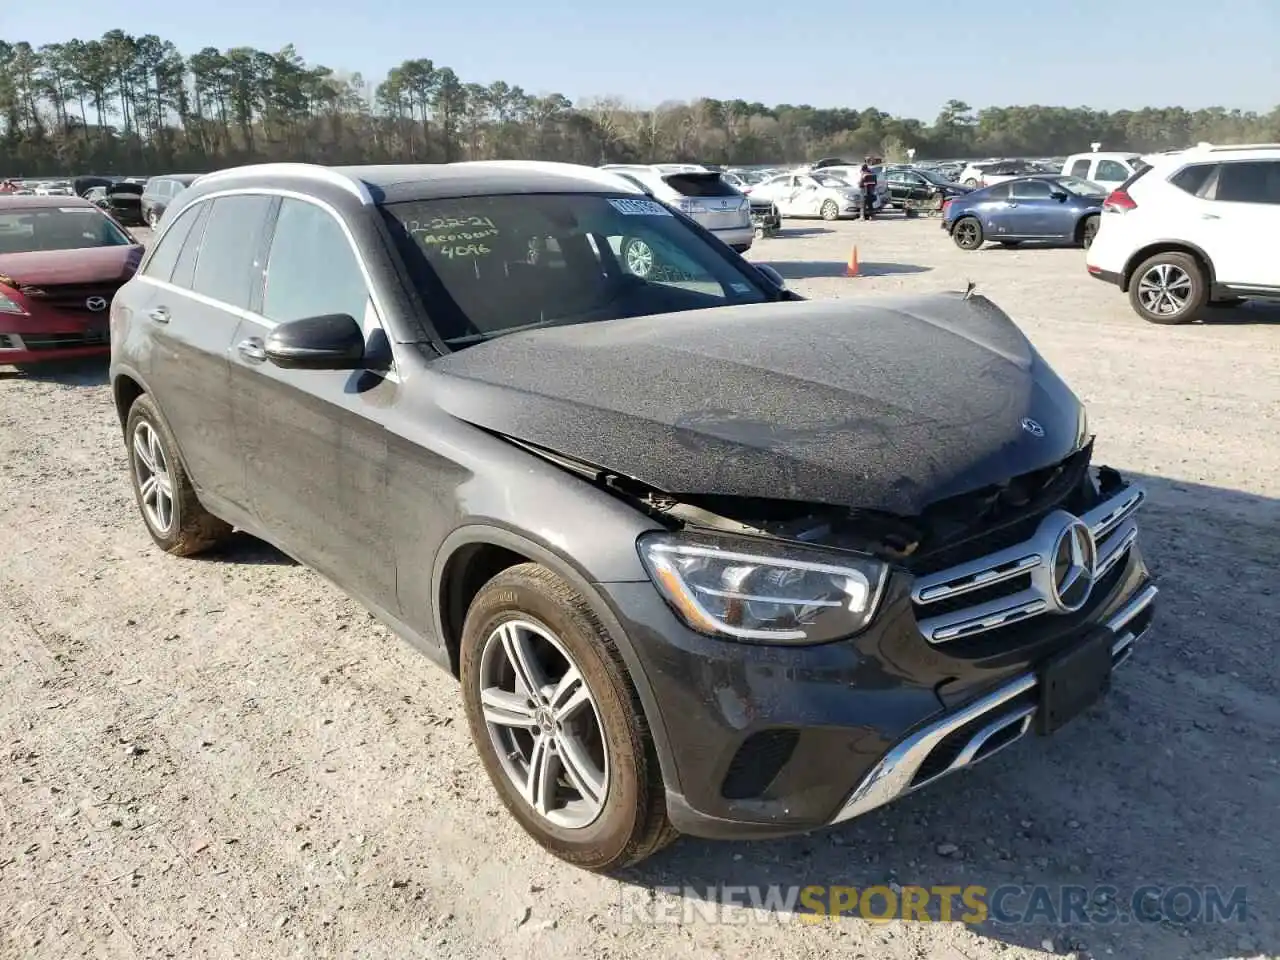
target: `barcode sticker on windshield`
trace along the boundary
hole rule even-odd
[[[615,207],[618,211],[626,215],[672,216],[671,212],[661,204],[655,201],[646,199],[624,199],[610,198],[609,203]]]

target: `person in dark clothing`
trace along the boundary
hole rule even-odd
[[[875,172],[871,169],[869,158],[862,164],[860,179],[860,186],[862,195],[861,216],[863,220],[870,220],[873,215],[873,210],[877,189],[877,178]]]

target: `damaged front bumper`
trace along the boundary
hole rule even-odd
[[[1039,588],[1028,578],[1032,547],[1049,554],[1059,543],[1040,531],[1029,541],[922,579],[897,569],[889,579],[879,615],[869,628],[849,640],[807,647],[751,646],[705,636],[686,628],[647,582],[600,585],[632,643],[666,733],[662,759],[669,817],[681,832],[706,837],[775,836],[801,832],[854,817],[988,757],[1023,736],[1046,711],[1039,671],[1045,662],[1086,646],[1106,646],[1112,667],[1123,663],[1150,625],[1156,592],[1137,545],[1132,513],[1142,501],[1141,490],[1127,485],[1077,520],[1098,533],[1096,556],[1101,572],[1087,603],[1072,611],[1037,610],[1010,622],[985,617],[965,634],[929,635],[920,597],[922,582],[950,584],[946,610],[962,612],[970,601],[982,611],[1002,606],[1001,593],[1024,604],[1023,590]],[[1011,549],[1024,566],[1014,575],[1004,564]],[[1043,554],[1039,562],[1052,570],[1056,557]]]

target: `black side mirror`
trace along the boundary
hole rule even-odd
[[[320,370],[349,370],[361,367],[365,352],[364,334],[356,320],[345,313],[305,318],[280,324],[269,334],[265,346],[266,358],[281,368]]]

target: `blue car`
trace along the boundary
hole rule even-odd
[[[1027,240],[1062,241],[1088,248],[1098,228],[1100,212],[1108,191],[1096,184],[1073,176],[1046,174],[1012,179],[953,198],[944,211],[943,226],[962,250],[977,250],[990,240],[1011,248]]]

